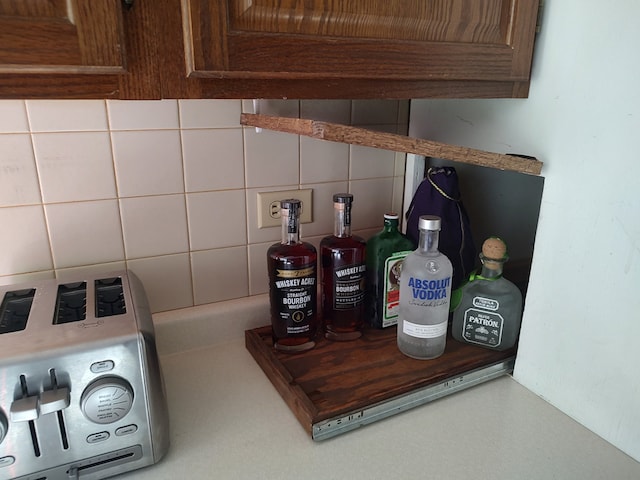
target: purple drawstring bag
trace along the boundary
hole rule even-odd
[[[449,258],[453,266],[452,288],[457,289],[466,280],[474,269],[477,256],[477,251],[472,237],[469,218],[461,200],[456,170],[452,167],[431,167],[416,191],[406,214],[407,224],[407,236],[417,245],[419,237],[418,222],[420,215],[438,215],[441,219],[441,229],[439,237],[439,250]]]

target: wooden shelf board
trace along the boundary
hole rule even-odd
[[[540,175],[543,163],[532,157],[495,153],[395,134],[374,131],[362,128],[314,120],[263,115],[253,114],[242,114],[240,123],[244,125],[310,137],[329,141],[352,144],[400,152],[409,153],[469,164],[533,175]]]

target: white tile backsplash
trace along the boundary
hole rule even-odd
[[[0,236],[0,275],[12,275],[52,269],[51,250],[44,217],[43,207],[39,205],[31,206],[0,208],[0,225],[2,225],[2,232]]]
[[[156,256],[138,259],[128,260],[127,265],[138,277],[142,282],[150,304],[151,312],[157,312],[182,308],[193,306],[193,293],[191,273],[188,252],[174,255]]]
[[[242,245],[246,246],[246,214],[245,191],[241,190],[232,190],[212,192],[191,193],[187,194],[187,209],[191,251],[210,249]]]
[[[238,100],[179,100],[180,126],[183,129],[207,129],[216,128],[239,127],[239,122],[241,110],[241,102]]]
[[[26,103],[30,126],[32,132],[88,131],[108,131],[108,127],[105,100],[43,100],[33,101],[27,99]]]
[[[393,177],[389,178],[379,178],[360,180],[352,180],[350,183],[350,191],[354,196],[354,200],[352,210],[352,231],[363,230],[374,226],[383,224],[383,215],[392,207],[393,189]]]
[[[125,250],[127,258],[136,258],[188,252],[188,238],[185,199],[185,195],[163,195],[159,196],[128,198],[121,199],[120,203]]]
[[[308,137],[300,137],[300,183],[334,182],[339,181],[345,181],[349,179],[349,145],[341,143],[325,141]]]
[[[0,133],[24,133],[30,131],[26,110],[25,100],[0,100]]]
[[[124,260],[124,254],[122,233],[118,203],[115,199],[90,202],[76,202],[45,205],[45,209],[53,255],[55,269],[66,268],[81,265],[111,262]]]
[[[181,154],[180,132],[176,130],[147,130],[143,131],[124,131],[112,133],[113,153],[119,195],[123,197],[180,193],[184,191],[183,169]]]
[[[395,152],[387,150],[356,145],[350,145],[350,179],[361,179],[381,177],[390,177],[394,176],[395,164]]]
[[[347,190],[355,195],[353,231],[366,236],[381,229],[383,212],[401,205],[405,157],[391,152],[377,151],[287,134],[239,126],[240,111],[253,112],[252,100],[74,101],[0,100],[0,223],[4,228],[0,241],[0,285],[38,278],[71,278],[84,270],[105,272],[129,267],[142,279],[154,312],[268,292],[266,253],[269,246],[280,239],[280,227],[257,229],[256,192],[312,187],[314,203],[313,223],[301,225],[302,238],[317,246],[322,238],[333,231],[332,194]],[[262,114],[309,118],[338,123],[366,125],[374,130],[406,133],[409,102],[332,100],[262,100],[258,103]]]
[[[300,100],[300,116],[301,118],[349,125],[351,120],[351,100]]]
[[[0,136],[0,205],[7,206],[30,204],[41,203],[40,190],[30,134],[6,134]]]
[[[245,188],[244,174],[245,170],[244,165],[243,132],[242,128],[226,128],[222,129],[182,130],[182,143],[186,192]]]
[[[247,246],[226,248],[192,252],[191,256],[194,285],[194,301],[198,305],[248,296]]]
[[[109,117],[110,130],[141,130],[164,129],[179,129],[179,124],[178,105],[176,100],[149,100],[137,101],[107,100],[107,105]]]
[[[94,200],[112,198],[116,197],[115,181],[113,167],[113,158],[109,134],[108,132],[65,132],[63,133],[36,133],[32,135],[35,155],[40,179],[43,199],[44,203]]]
[[[299,183],[299,138],[294,135],[264,130],[258,133],[254,128],[244,128],[245,140],[246,182],[247,188],[279,186]]]

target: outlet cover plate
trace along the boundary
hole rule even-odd
[[[313,209],[312,202],[312,193],[313,189],[302,189],[298,190],[287,190],[268,192],[258,192],[257,196],[258,228],[267,228],[281,225],[280,214],[280,199],[296,198],[302,201],[301,219],[301,223],[311,223],[313,218],[312,213]]]

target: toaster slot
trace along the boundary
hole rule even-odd
[[[86,320],[86,282],[78,282],[76,283],[62,284],[58,286],[56,301],[56,306],[53,320],[53,324],[62,324]]]
[[[125,314],[126,308],[121,277],[114,277],[112,278],[99,279],[95,281],[96,303],[96,318]]]
[[[27,289],[23,290],[6,292],[0,307],[0,334],[20,331],[25,329],[35,294],[36,289]]]

